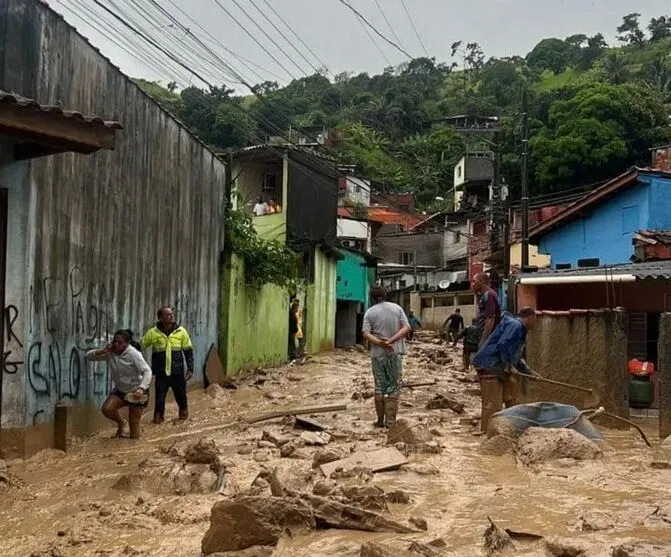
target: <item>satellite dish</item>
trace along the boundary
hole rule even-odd
[[[444,290],[448,289],[451,284],[452,283],[448,280],[443,280],[439,282],[438,287],[443,290]]]

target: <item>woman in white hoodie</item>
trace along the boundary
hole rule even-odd
[[[145,360],[141,352],[132,345],[133,332],[129,330],[119,330],[114,335],[112,342],[104,348],[90,351],[86,353],[86,359],[94,361],[107,361],[109,370],[114,387],[102,406],[102,411],[105,416],[117,424],[117,430],[116,437],[123,437],[125,423],[118,411],[126,405],[129,409],[130,438],[139,440],[141,432],[140,426],[142,415],[148,403],[148,393],[152,376],[151,368]]]

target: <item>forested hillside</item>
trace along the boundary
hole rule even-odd
[[[618,29],[618,45],[607,45],[602,34],[543,39],[525,56],[489,59],[477,43],[455,42],[451,51],[434,58],[419,58],[374,76],[366,74],[312,75],[282,86],[270,81],[255,86],[256,95],[238,96],[225,87],[209,91],[192,88],[179,91],[137,79],[138,83],[216,149],[225,149],[260,143],[261,139],[293,126],[323,125],[340,130],[332,150],[343,163],[356,164],[360,172],[392,191],[411,191],[426,208],[452,184],[454,164],[466,148],[463,137],[439,123],[443,117],[468,113],[502,118],[502,174],[515,197],[519,192],[522,98],[527,93],[530,121],[530,176],[532,197],[604,181],[634,164],[649,164],[649,147],[671,141],[671,17],[661,16],[644,25],[637,14],[628,14]],[[479,147],[469,140],[468,148]]]

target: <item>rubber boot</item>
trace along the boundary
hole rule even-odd
[[[398,396],[392,397],[391,396],[386,398],[385,405],[386,426],[391,427],[395,423],[398,409]]]
[[[375,394],[375,406],[377,418],[377,422],[374,425],[375,427],[382,428],[385,426],[385,400],[383,395],[379,395]]]
[[[492,415],[498,412],[502,409],[503,401],[503,392],[502,383],[497,377],[491,377],[484,378],[480,378],[482,405],[480,426],[483,433],[487,433],[487,426]]]

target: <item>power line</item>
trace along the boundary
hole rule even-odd
[[[294,44],[274,22],[260,9],[254,0],[249,0],[252,5],[261,15],[275,30],[298,54],[316,73],[320,72],[319,68],[314,65],[303,53],[300,49],[297,48]],[[325,69],[328,71],[328,68]]]
[[[398,43],[401,44],[403,43],[395,31],[389,20],[386,15],[385,11],[382,8],[378,0],[374,0],[375,3],[379,11],[387,25],[387,26]]]
[[[284,70],[288,75],[294,79],[297,79],[295,75],[282,64],[240,21],[218,0],[213,0],[249,37],[265,52],[269,55],[278,66]]]
[[[390,59],[386,55],[378,43],[363,22],[360,19],[358,20],[364,31],[379,53],[383,58],[388,66],[392,66]]]
[[[282,78],[267,68],[263,67],[233,51],[227,47],[199,23],[181,8],[172,0],[167,0],[170,4],[211,39],[214,43],[239,61],[251,72],[263,82],[265,78],[251,67],[252,66],[264,72],[277,79],[282,79]]]
[[[245,15],[261,32],[299,71],[304,74],[309,74],[295,61],[286,52],[263,28],[247,11],[239,2],[238,0],[232,0],[233,2]]]
[[[321,60],[310,47],[303,40],[286,21],[281,14],[276,11],[272,6],[269,0],[263,0],[264,2],[277,18],[283,23],[302,45],[306,48],[319,64],[328,70],[326,63]]]
[[[424,43],[418,31],[408,8],[406,4],[405,0],[400,0],[401,3],[410,23],[413,30],[427,58],[431,57],[430,56]]]
[[[337,0],[342,4],[352,11],[357,17],[360,21],[368,27],[376,34],[386,42],[392,46],[397,50],[412,60],[413,58],[408,52],[396,43],[387,37],[383,34],[374,26],[355,8],[346,0]]]

